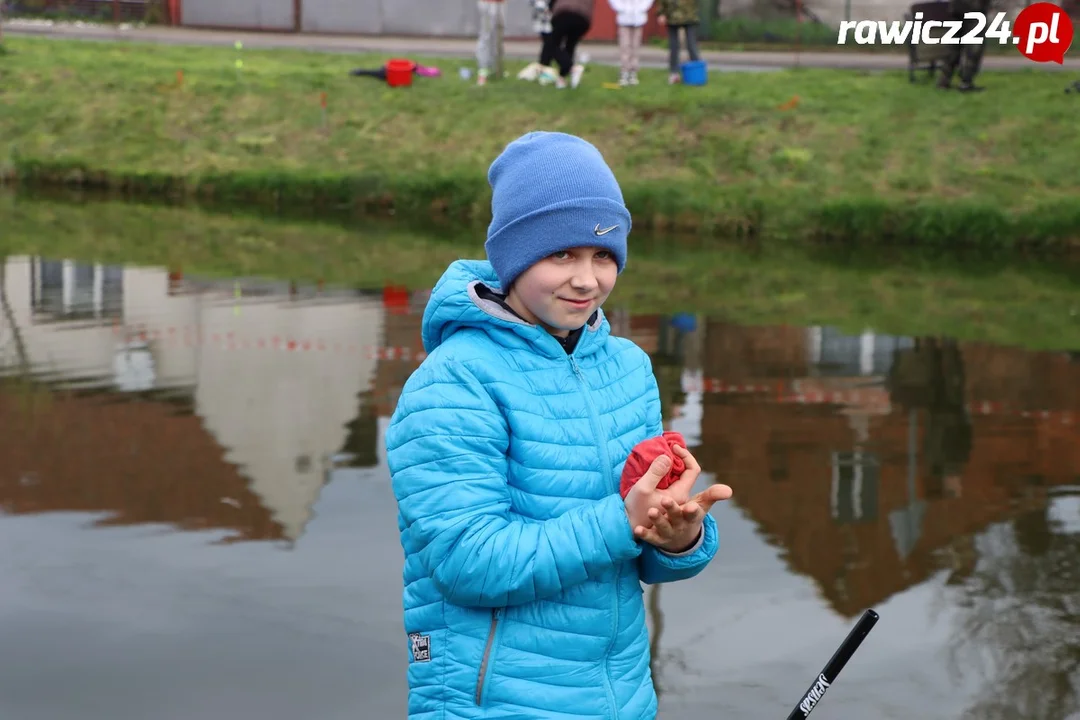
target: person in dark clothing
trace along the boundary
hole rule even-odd
[[[559,76],[552,77],[553,73],[546,74],[547,81],[552,81],[560,88],[566,87],[568,79],[571,87],[577,87],[584,70],[583,66],[574,62],[577,45],[588,32],[591,27],[594,8],[594,0],[556,0],[552,7],[551,32],[542,51],[542,58],[551,58],[559,65]],[[545,75],[541,75],[541,81],[545,81]]]
[[[948,53],[943,61],[941,72],[937,86],[942,89],[950,89],[953,76],[959,67],[960,84],[958,88],[961,92],[977,91],[983,89],[974,85],[974,80],[980,69],[986,42],[978,42],[977,44],[955,45],[949,46]],[[965,13],[976,12],[987,13],[989,9],[989,0],[948,0],[950,13],[953,19],[963,23],[959,36],[967,35],[978,23],[977,19],[964,19]]]

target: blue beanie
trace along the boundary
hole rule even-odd
[[[490,167],[488,178],[492,188],[492,217],[485,245],[487,256],[499,279],[502,291],[506,291],[517,277],[532,265],[556,252],[578,247],[601,247],[614,254],[620,274],[625,266],[631,219],[615,176],[595,146],[578,137],[556,132],[530,132],[510,143]]]

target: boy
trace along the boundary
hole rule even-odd
[[[493,216],[485,245],[488,261],[454,261],[435,286],[423,317],[422,338],[428,356],[406,383],[385,437],[404,553],[404,626],[409,639],[409,717],[457,720],[488,718],[607,718],[651,720],[656,714],[641,584],[678,581],[698,574],[717,552],[717,528],[707,510],[732,492],[720,484],[689,498],[700,468],[686,448],[675,449],[688,468],[665,492],[655,489],[671,463],[661,455],[623,500],[618,477],[632,447],[662,432],[660,399],[648,356],[629,340],[612,337],[601,307],[625,264],[630,218],[617,182],[596,148],[576,136],[536,131],[512,142],[490,168]]]

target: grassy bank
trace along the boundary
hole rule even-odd
[[[1080,301],[1075,290],[1078,275],[1056,266],[1020,262],[1005,270],[991,270],[971,261],[930,261],[910,252],[869,263],[839,263],[792,247],[762,254],[724,245],[707,250],[688,248],[672,251],[657,236],[635,251],[608,304],[638,313],[694,312],[749,324],[835,325],[856,333],[869,326],[880,332],[916,335],[939,335],[1039,349],[1074,349],[1080,346]],[[112,202],[77,204],[52,200],[20,200],[0,194],[4,232],[0,237],[0,256],[26,254],[97,261],[182,267],[187,272],[220,276],[257,275],[375,288],[399,283],[414,288],[430,287],[450,262],[460,257],[482,257],[482,237],[474,233],[434,233],[403,228],[400,223],[366,222],[359,228],[212,213],[169,207]]]
[[[8,38],[12,52],[0,62],[0,169],[26,183],[110,187],[141,194],[209,197],[263,207],[320,207],[483,222],[489,217],[486,167],[510,138],[537,127],[581,134],[601,147],[620,176],[638,228],[683,228],[771,243],[825,240],[863,246],[883,244],[1062,247],[1080,237],[1080,136],[1073,132],[1076,98],[1062,93],[1060,76],[1038,72],[985,75],[988,93],[963,95],[910,85],[903,75],[809,70],[768,73],[716,73],[706,88],[667,87],[660,71],[645,73],[639,89],[607,90],[601,83],[615,80],[615,68],[593,68],[578,91],[558,91],[513,80],[480,89],[457,78],[458,61],[434,61],[446,74],[440,79],[418,79],[413,89],[392,91],[377,81],[347,75],[355,67],[378,67],[385,57],[242,50],[243,70],[235,69],[236,50]],[[329,107],[324,128],[319,99],[325,91]]]

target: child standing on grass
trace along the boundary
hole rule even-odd
[[[685,447],[672,448],[687,469],[665,490],[657,490],[673,459],[661,454],[623,498],[619,475],[636,443],[662,435],[661,403],[649,356],[628,339],[613,337],[602,307],[625,264],[631,220],[618,184],[596,147],[563,133],[533,132],[511,143],[489,168],[493,216],[485,245],[487,261],[455,260],[435,286],[423,316],[422,337],[428,356],[406,383],[386,433],[386,447],[404,556],[404,628],[408,638],[409,718],[563,720],[572,717],[654,720],[657,711],[641,585],[687,580],[701,572],[718,550],[717,525],[708,510],[731,495],[731,488],[718,484],[690,497],[701,467]]]
[[[607,0],[616,14],[616,21],[618,28],[618,40],[620,52],[621,70],[619,84],[623,86],[638,84],[639,54],[644,27],[648,18],[648,13],[653,4],[653,0]]]
[[[697,0],[659,0],[658,9],[658,19],[661,24],[667,26],[669,43],[669,84],[681,83],[680,60],[680,30],[685,33],[688,53],[691,61],[700,61],[696,35],[699,18]]]
[[[478,0],[479,22],[479,29],[476,53],[478,64],[478,72],[477,83],[482,86],[486,84],[487,80],[491,73],[499,70],[499,60],[501,55],[503,38],[502,33],[505,23],[505,5],[504,0]]]

